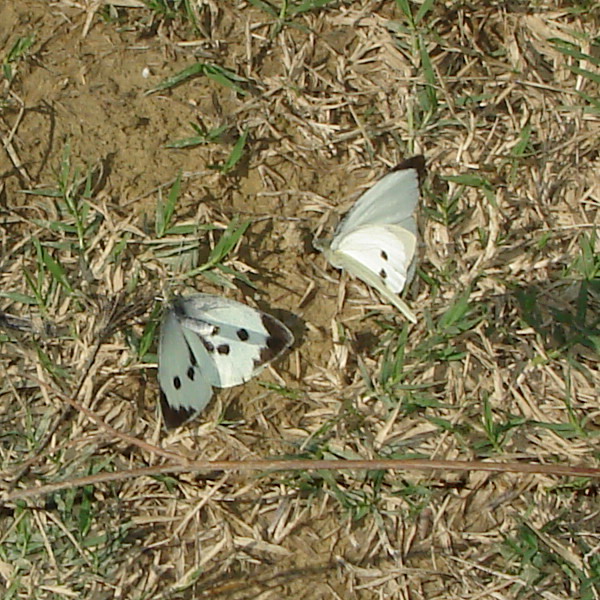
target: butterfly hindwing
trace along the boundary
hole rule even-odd
[[[417,321],[416,316],[404,301],[397,294],[393,293],[382,278],[369,268],[365,267],[361,259],[360,261],[349,255],[344,255],[340,262],[339,266],[360,279],[367,284],[378,291],[382,297],[395,307],[409,320],[415,324]]]
[[[395,225],[366,225],[344,236],[338,245],[333,258],[343,262],[345,256],[349,256],[360,263],[375,275],[394,293],[400,293],[404,287],[408,276],[408,271],[415,253],[416,239],[414,235],[402,227]]]
[[[221,297],[204,294],[199,294],[186,298],[176,298],[165,315],[161,331],[161,348],[159,358],[159,379],[161,386],[161,403],[165,420],[168,426],[178,426],[177,414],[169,421],[170,411],[192,410],[192,415],[202,410],[212,396],[212,387],[230,387],[246,382],[293,344],[293,335],[283,324],[272,316],[243,304]],[[198,395],[202,398],[202,402],[197,401]],[[179,385],[185,380],[185,386]]]

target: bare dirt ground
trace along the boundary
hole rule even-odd
[[[111,434],[76,410],[67,410],[61,392],[88,407],[115,430],[190,458],[246,459],[288,455],[315,458],[419,457],[598,465],[598,252],[600,116],[598,71],[600,14],[597,4],[544,2],[411,5],[413,20],[403,12],[404,2],[329,2],[309,10],[243,1],[188,1],[195,25],[177,2],[101,2],[0,0],[0,136],[0,310],[32,321],[39,336],[7,329],[0,337],[0,466],[5,493],[92,474],[156,465],[166,459]],[[0,508],[0,589],[6,598],[498,598],[599,598],[597,487],[592,482],[540,475],[439,472],[373,472],[257,474],[222,473],[143,477],[82,488],[76,487]],[[139,350],[149,323],[157,323],[156,297],[195,290],[227,295],[270,311],[288,324],[297,339],[290,355],[256,381],[216,394],[207,411],[188,426],[167,434],[161,429],[153,355]],[[331,269],[310,244],[314,235],[329,232],[360,191],[404,158],[421,152],[428,161],[420,221],[419,274],[405,296],[420,320],[411,326],[364,285]],[[189,269],[203,265],[228,224],[250,220],[250,226],[223,264],[246,277],[255,289],[217,268],[189,277]],[[149,95],[164,80],[199,62],[225,69],[239,79],[200,75]],[[181,190],[171,224],[188,227],[157,234],[157,208],[181,174]],[[172,143],[196,134],[191,124],[223,133],[196,146],[171,149]],[[222,168],[243,133],[248,135],[240,160],[229,170]]]

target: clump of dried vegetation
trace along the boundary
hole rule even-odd
[[[598,155],[600,148],[600,11],[597,3],[573,1],[536,3],[283,0],[26,0],[0,4],[0,139],[0,415],[3,504],[0,508],[0,589],[4,598],[404,598],[598,598],[600,590],[597,484],[594,479],[480,471],[302,470],[248,474],[232,470],[159,472],[162,464],[194,460],[413,458],[597,466],[600,284]],[[297,341],[291,355],[258,380],[218,394],[200,420],[165,434],[156,411],[155,343],[162,296],[192,289],[225,294],[271,311],[293,328]],[[419,214],[421,238],[419,273],[406,296],[420,320],[410,325],[362,285],[331,270],[311,246],[312,235],[328,230],[361,190],[404,157],[423,152],[429,165]],[[57,484],[54,492],[25,498],[22,494],[44,484]]]

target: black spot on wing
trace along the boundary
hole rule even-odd
[[[220,344],[217,348],[216,347],[217,351],[220,355],[228,355],[230,352],[230,346],[227,344]]]
[[[267,314],[262,314],[262,323],[268,334],[266,342],[266,346],[261,349],[260,355],[259,359],[254,359],[254,364],[255,368],[265,364],[273,360],[293,343],[293,337],[287,328],[282,325],[279,321]]]
[[[215,351],[215,347],[213,343],[201,336],[199,336],[201,340],[202,343],[207,351],[207,352],[212,353]]]
[[[190,365],[187,370],[186,374],[189,380],[193,381],[195,376],[195,370],[198,369],[199,371],[199,366],[196,358],[194,353],[192,349],[186,339],[186,344],[188,349],[190,361]],[[176,390],[180,388],[176,386]]]
[[[181,381],[178,375],[173,378],[173,385],[176,390],[179,390],[181,387]]]
[[[382,259],[386,261],[388,260],[388,254],[383,250],[381,250],[380,254]]]
[[[241,328],[236,331],[237,336],[240,340],[241,341],[247,341],[249,338],[249,334],[247,330],[243,328]]]
[[[166,395],[161,387],[160,392],[160,403],[163,420],[167,428],[174,428],[181,425],[193,416],[196,412],[192,409],[182,407],[177,409],[169,405]]]
[[[379,273],[379,275],[382,279],[386,279],[387,278],[387,274],[385,270],[382,268]]]
[[[190,363],[192,367],[198,366],[197,365],[197,360],[191,348],[187,342],[186,340],[187,349],[188,348]]]
[[[220,327],[216,325],[213,325],[213,328],[210,334],[214,336],[219,334],[220,332]]]

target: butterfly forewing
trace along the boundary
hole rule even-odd
[[[212,393],[212,389],[209,379],[206,375],[206,353],[202,353],[201,349],[192,347],[189,342],[175,311],[169,309],[165,314],[161,327],[159,346],[159,367],[158,376],[160,388],[160,399],[162,414],[167,427],[175,427],[180,425],[203,409],[209,403]]]
[[[403,162],[377,182],[362,195],[339,225],[334,235],[334,241],[339,238],[364,225],[387,224],[399,224],[416,235],[416,224],[413,217],[419,198],[419,171],[424,165],[424,160],[422,156],[418,156]]]

